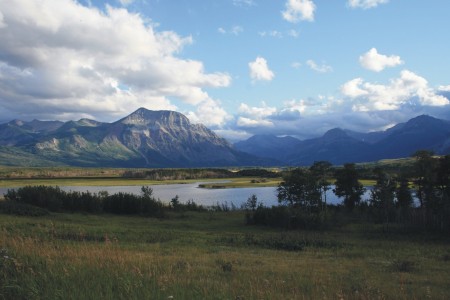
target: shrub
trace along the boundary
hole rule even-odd
[[[62,200],[65,193],[58,187],[46,186],[26,186],[15,190],[9,190],[5,195],[5,199],[15,201],[32,205],[47,209],[51,211],[60,211],[63,207],[63,202]]]
[[[48,215],[49,211],[45,209],[28,204],[9,200],[7,201],[0,201],[0,212],[7,214],[22,216],[41,216]]]

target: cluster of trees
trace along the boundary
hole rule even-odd
[[[430,151],[419,151],[414,154],[415,162],[413,168],[407,172],[388,172],[379,167],[372,170],[376,183],[370,190],[370,199],[361,199],[367,190],[360,181],[360,175],[355,164],[348,163],[341,168],[333,168],[329,162],[324,161],[316,162],[309,168],[297,168],[285,174],[277,189],[278,200],[281,206],[268,208],[255,204],[255,199],[248,199],[247,204],[247,223],[281,226],[292,228],[325,226],[331,222],[334,214],[343,207],[347,214],[356,215],[388,226],[392,223],[399,223],[444,231],[450,229],[450,155],[442,157],[434,157]],[[342,199],[342,204],[338,206],[328,205],[326,195],[327,191],[331,189],[332,183],[331,178],[334,178],[334,194]],[[413,203],[416,198],[417,204]]]
[[[28,186],[13,190],[9,190],[5,195],[6,202],[20,204],[22,209],[27,209],[23,205],[38,207],[54,212],[66,211],[71,212],[108,213],[128,215],[163,216],[165,207],[162,202],[154,198],[152,189],[144,186],[141,191],[141,195],[136,195],[129,193],[124,193],[120,192],[115,194],[109,195],[106,191],[97,193],[83,192],[65,192],[58,187],[46,186]]]

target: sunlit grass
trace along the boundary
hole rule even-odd
[[[166,299],[171,296],[175,299],[350,299],[422,299],[428,298],[446,299],[450,293],[448,282],[450,276],[449,239],[418,234],[411,236],[384,233],[374,225],[350,226],[323,232],[309,231],[280,232],[276,230],[243,225],[243,212],[172,213],[165,219],[103,215],[54,214],[37,218],[0,215],[0,248],[4,249],[0,261],[0,299],[56,299]],[[261,244],[251,244],[244,242],[253,236],[263,241],[280,236],[306,243],[302,251],[290,251],[268,248]]]

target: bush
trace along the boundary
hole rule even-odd
[[[138,214],[148,216],[162,216],[164,213],[164,205],[153,197],[151,188],[147,187],[142,187],[142,196],[120,192],[109,196],[107,192],[92,193],[88,192],[64,192],[59,187],[41,186],[27,186],[14,190],[10,190],[4,195],[8,203],[4,209],[7,211],[31,211],[31,208],[23,205],[29,205],[33,207],[38,207],[46,209],[50,211],[77,211],[93,213],[97,213],[106,212],[116,214]]]
[[[22,216],[41,216],[48,215],[49,211],[45,209],[28,204],[9,200],[7,201],[0,201],[0,212],[7,214]]]
[[[51,211],[60,211],[63,207],[63,198],[65,193],[61,191],[59,187],[45,186],[27,186],[14,190],[9,190],[5,195],[5,199],[22,203],[24,203],[43,208],[45,208]]]

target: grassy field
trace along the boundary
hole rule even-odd
[[[324,231],[284,231],[244,225],[244,211],[214,212],[174,213],[163,219],[101,215],[64,214],[56,213],[39,217],[23,217],[0,215],[0,299],[428,299],[448,299],[450,295],[450,238],[431,234],[394,231],[387,234],[375,225],[356,224]]]

